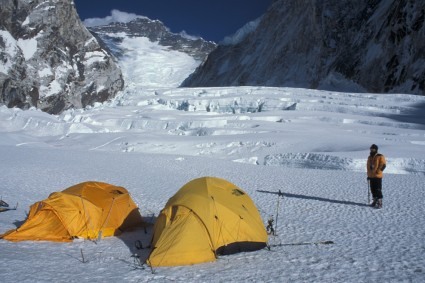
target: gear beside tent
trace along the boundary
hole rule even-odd
[[[152,251],[146,262],[151,266],[170,266],[187,265],[215,261],[218,255],[247,251],[257,250],[265,247],[268,239],[261,217],[255,205],[249,196],[242,190],[233,184],[225,180],[213,177],[204,177],[191,181],[182,187],[167,203],[156,220],[151,246]]]
[[[47,199],[37,202],[31,206],[27,219],[19,228],[11,230],[0,236],[0,238],[12,241],[37,240],[42,240],[62,242],[68,242],[75,238],[96,239],[103,237],[116,235],[128,228],[142,225],[142,218],[136,205],[125,188],[101,182],[85,182],[73,186],[60,192],[53,192]]]

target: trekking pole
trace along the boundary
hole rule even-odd
[[[370,180],[367,180],[368,186],[368,203],[366,204],[370,204]]]

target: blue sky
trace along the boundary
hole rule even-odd
[[[231,35],[248,22],[254,20],[263,14],[274,0],[114,0],[74,0],[79,15],[82,20],[89,18],[103,18],[111,15],[112,9],[160,20],[174,33],[178,33],[184,30],[190,35],[199,36],[203,37],[204,39],[218,42],[226,36]]]

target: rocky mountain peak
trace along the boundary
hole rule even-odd
[[[123,88],[124,84],[121,72],[111,56],[102,48],[97,41],[83,25],[77,14],[72,0],[2,0],[0,11],[0,89],[1,97],[0,102],[10,107],[18,107],[22,108],[37,107],[49,113],[56,114],[68,108],[80,108],[98,102],[102,102],[114,96]]]

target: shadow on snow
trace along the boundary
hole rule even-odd
[[[419,103],[414,105],[413,105],[409,111],[405,111],[405,113],[401,113],[396,115],[384,115],[391,119],[401,122],[406,123],[417,124],[419,129],[425,129],[425,103]]]
[[[275,191],[257,190],[258,192],[272,194],[278,195],[280,197],[296,198],[303,199],[321,201],[339,204],[349,205],[360,206],[368,206],[367,204],[348,201],[343,201],[330,199],[326,198],[311,196],[301,195],[299,194],[287,193],[279,191]]]
[[[288,193],[282,193],[284,197],[292,198],[296,198],[303,199],[320,201],[325,202],[340,204],[358,206],[365,207],[369,206],[367,204],[349,201],[336,200],[332,199],[319,197],[302,195],[298,194]]]

